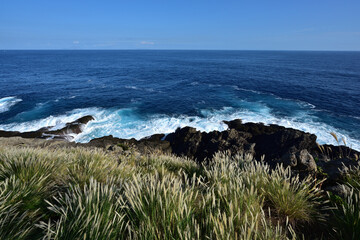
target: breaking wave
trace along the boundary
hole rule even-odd
[[[10,108],[19,102],[20,102],[23,100],[15,97],[5,97],[0,99],[0,113],[2,113],[10,110]]]
[[[95,120],[88,123],[83,132],[75,137],[74,141],[79,142],[87,142],[94,138],[110,135],[121,138],[131,138],[140,139],[156,133],[170,133],[174,131],[179,127],[191,126],[199,130],[208,132],[214,130],[224,131],[227,127],[222,121],[240,118],[245,122],[261,122],[265,124],[277,124],[283,126],[297,129],[317,135],[319,143],[337,144],[330,134],[330,132],[335,132],[339,138],[344,138],[348,146],[360,151],[360,145],[358,140],[350,137],[348,133],[343,130],[338,129],[323,122],[309,112],[303,111],[290,117],[278,117],[272,113],[272,109],[263,103],[244,103],[252,106],[252,109],[244,108],[225,107],[217,110],[201,109],[196,116],[181,115],[173,116],[156,114],[148,116],[144,116],[138,113],[136,108],[124,108],[120,109],[112,108],[107,109],[103,108],[91,108],[75,109],[62,115],[54,116],[50,116],[43,119],[19,123],[4,124],[0,125],[0,129],[15,131],[33,131],[48,126],[53,126],[53,129],[58,129],[62,127],[67,123],[75,120],[85,115],[90,115],[94,116]]]

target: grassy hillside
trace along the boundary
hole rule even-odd
[[[310,177],[300,180],[298,176],[293,176],[288,168],[279,166],[273,171],[264,163],[254,161],[252,155],[240,154],[235,157],[230,157],[224,153],[217,154],[211,162],[200,166],[191,160],[158,154],[143,156],[131,150],[125,151],[104,151],[96,149],[74,148],[30,148],[3,146],[0,150],[0,239],[204,239],[302,239],[303,237],[311,239],[360,239],[360,219],[359,170],[355,169],[347,176],[350,189],[348,196],[341,198],[320,190],[322,181]]]

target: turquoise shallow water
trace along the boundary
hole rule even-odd
[[[334,132],[346,139],[348,145],[360,151],[360,52],[232,51],[139,51],[0,51],[0,129],[9,130],[28,131],[51,125],[58,128],[71,121],[86,114],[94,115],[96,120],[87,125],[83,133],[76,137],[75,141],[86,142],[93,138],[111,134],[123,138],[139,138],[160,132],[167,133],[173,131],[178,127],[189,125],[205,131],[226,129],[226,126],[220,121],[240,118],[246,121],[272,123],[299,129],[316,134],[320,143],[335,143],[329,133]]]

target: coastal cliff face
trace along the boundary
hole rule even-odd
[[[341,182],[348,168],[358,165],[356,161],[360,153],[345,146],[321,145],[316,144],[316,135],[301,131],[276,125],[265,125],[261,123],[244,123],[239,119],[231,121],[224,121],[228,126],[228,130],[222,131],[202,132],[190,127],[179,128],[174,132],[167,135],[163,134],[156,134],[139,140],[133,139],[122,139],[114,137],[112,135],[94,139],[87,143],[62,142],[60,145],[57,140],[71,140],[74,134],[81,133],[85,125],[94,118],[90,116],[85,116],[69,124],[58,130],[50,130],[51,127],[44,128],[31,132],[14,132],[0,131],[0,137],[12,137],[54,139],[46,141],[48,146],[52,142],[57,142],[56,146],[75,146],[103,148],[110,151],[120,150],[125,151],[130,147],[135,149],[141,154],[151,153],[155,151],[183,156],[201,163],[205,161],[210,161],[216,152],[226,152],[231,155],[245,152],[254,155],[256,160],[262,160],[274,168],[278,164],[291,167],[292,171],[300,174],[300,176],[315,175],[326,179],[325,187],[333,188]]]

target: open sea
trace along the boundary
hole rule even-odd
[[[330,134],[331,131],[344,138],[348,146],[360,151],[360,52],[268,51],[176,51],[154,50],[86,51],[22,51],[0,51],[0,130],[31,131],[47,126],[62,127],[67,123],[85,115],[93,115],[96,120],[89,123],[81,134],[76,136],[75,142],[87,142],[93,138],[110,135],[122,138],[134,138],[139,139],[155,133],[168,133],[174,131],[177,127],[192,126],[202,131],[223,130],[227,127],[221,121],[240,118],[245,122],[262,122],[266,124],[276,124],[317,134],[319,143],[337,144]]]

